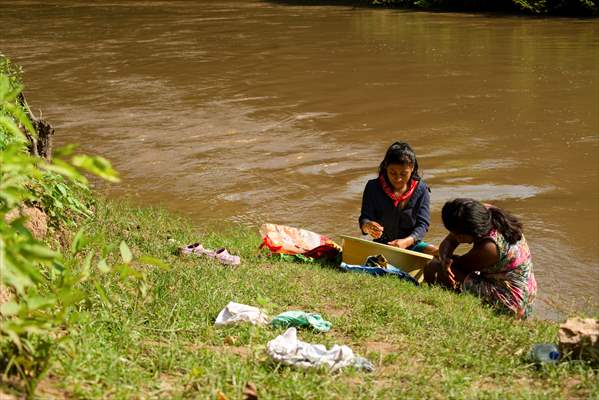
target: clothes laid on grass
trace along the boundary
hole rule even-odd
[[[327,237],[307,230],[281,225],[267,223],[260,226],[260,232],[262,236],[262,241],[260,248],[266,247],[273,254],[303,255],[304,257],[334,259],[341,253],[341,247],[333,241]]]
[[[220,312],[217,317],[214,325],[218,327],[235,324],[242,322],[248,322],[254,325],[264,325],[268,324],[268,316],[264,311],[256,307],[234,302],[229,302]]]
[[[313,313],[309,313],[302,311],[288,311],[280,314],[271,320],[271,325],[275,327],[295,327],[308,328],[308,327],[320,332],[327,332],[331,329],[332,325],[329,321],[324,320],[320,314]]]
[[[334,345],[329,351],[324,345],[306,343],[298,340],[296,326],[309,327],[325,333],[331,329],[332,324],[324,319],[318,314],[306,313],[302,311],[289,311],[280,314],[271,321],[271,325],[275,327],[290,327],[282,334],[267,343],[267,352],[272,359],[283,364],[305,368],[327,366],[332,372],[348,366],[373,372],[374,368],[373,363],[362,357],[356,356],[349,347]],[[267,325],[268,317],[264,311],[256,307],[230,301],[220,312],[217,317],[214,326],[219,327],[241,323],[250,323],[254,325]]]
[[[330,350],[321,344],[313,344],[300,341],[297,337],[297,328],[291,327],[281,335],[268,342],[267,347],[267,352],[272,359],[283,364],[305,368],[318,367],[326,367],[333,371],[352,366],[358,369],[363,369],[370,372],[374,370],[373,364],[365,358],[357,356],[353,353],[352,349],[345,345],[334,345]]]
[[[412,236],[417,243],[422,240],[430,225],[430,203],[429,188],[423,180],[414,181],[409,185],[414,185],[413,192],[405,202],[404,206],[389,194],[385,190],[380,178],[367,181],[363,195],[361,213],[359,219],[360,227],[369,221],[374,221],[382,225],[384,229],[382,236],[374,241],[381,243],[387,243],[394,240]]]
[[[341,261],[340,268],[347,272],[356,272],[365,273],[376,276],[392,275],[397,277],[400,279],[405,280],[419,286],[418,282],[414,277],[398,268],[388,263],[383,255],[374,255],[367,258],[364,265],[353,265],[342,262]]]
[[[243,322],[248,322],[255,325],[265,325],[269,323],[269,318],[265,311],[257,307],[247,305],[230,301],[219,313],[214,324],[217,327],[235,324]],[[320,332],[327,332],[332,328],[332,324],[328,321],[324,320],[320,314],[294,310],[284,312],[278,315],[270,321],[270,325],[274,327],[292,327],[310,328]]]
[[[486,302],[495,306],[500,310],[515,314],[516,318],[527,318],[531,311],[531,306],[536,296],[537,286],[533,271],[533,266],[530,251],[524,235],[516,244],[509,244],[500,232],[494,229],[487,234],[485,238],[490,239],[496,244],[499,254],[499,262],[493,266],[480,271],[480,273],[471,273],[464,279],[463,289],[480,297]]]

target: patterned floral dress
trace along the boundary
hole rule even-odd
[[[464,281],[464,291],[475,294],[486,302],[497,307],[500,311],[504,311],[511,314],[515,314],[516,318],[527,318],[531,311],[531,307],[537,291],[537,286],[533,271],[530,251],[524,235],[521,240],[514,244],[508,243],[501,233],[496,230],[491,230],[485,238],[493,240],[498,249],[500,259],[494,266],[469,274]]]

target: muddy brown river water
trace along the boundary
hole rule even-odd
[[[57,145],[76,142],[86,151],[108,156],[124,177],[121,185],[100,189],[111,196],[131,198],[142,204],[162,205],[184,215],[202,230],[215,229],[224,221],[256,227],[263,222],[290,224],[336,237],[340,234],[359,235],[357,223],[363,186],[373,176],[388,144],[396,140],[407,140],[416,150],[424,177],[431,187],[432,226],[426,240],[438,243],[445,233],[440,220],[440,207],[452,197],[474,197],[508,209],[522,219],[533,254],[540,293],[535,315],[556,320],[573,311],[599,313],[599,25],[596,20],[554,19],[423,12],[331,6],[300,6],[272,1],[126,1],[0,1],[0,52],[23,66],[28,102],[57,127]]]

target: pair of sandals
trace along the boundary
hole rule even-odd
[[[221,248],[215,251],[206,249],[199,243],[194,243],[187,246],[180,248],[179,251],[180,254],[191,254],[204,255],[215,259],[219,261],[224,264],[235,266],[239,265],[241,260],[239,256],[231,255],[225,248]]]

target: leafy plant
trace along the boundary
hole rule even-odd
[[[35,193],[47,215],[50,217],[51,224],[56,226],[63,225],[74,227],[78,218],[85,218],[91,216],[92,212],[90,209],[91,197],[91,193],[88,186],[78,181],[67,181],[62,175],[45,171],[40,179],[33,180],[31,186],[31,190]]]
[[[0,286],[12,294],[11,299],[0,305],[0,374],[17,374],[25,382],[28,394],[33,394],[38,381],[48,368],[53,352],[68,339],[68,318],[73,307],[93,295],[83,287],[94,288],[93,296],[99,296],[106,305],[109,301],[99,279],[103,274],[115,272],[122,282],[133,280],[142,297],[147,291],[144,275],[132,266],[136,261],[163,266],[160,261],[147,257],[135,258],[127,245],[123,242],[97,252],[87,249],[84,232],[80,231],[74,238],[70,249],[71,255],[78,263],[65,263],[62,254],[36,239],[27,228],[25,217],[7,220],[7,214],[24,204],[41,204],[53,219],[66,221],[72,217],[69,212],[89,217],[91,211],[78,197],[76,191],[89,193],[85,171],[110,181],[118,181],[118,176],[108,160],[101,157],[73,154],[74,146],[70,146],[56,153],[56,157],[51,161],[31,156],[27,151],[28,140],[22,129],[26,130],[30,137],[35,138],[36,132],[17,101],[21,88],[16,75],[7,73],[12,67],[2,60],[0,75]],[[118,251],[120,259],[114,255]]]
[[[0,151],[5,149],[10,143],[26,142],[26,137],[14,122],[17,121],[24,125],[27,130],[33,131],[33,127],[25,115],[23,108],[15,101],[22,88],[20,82],[22,71],[19,67],[11,63],[9,59],[0,54],[0,74],[2,77],[0,84]]]

